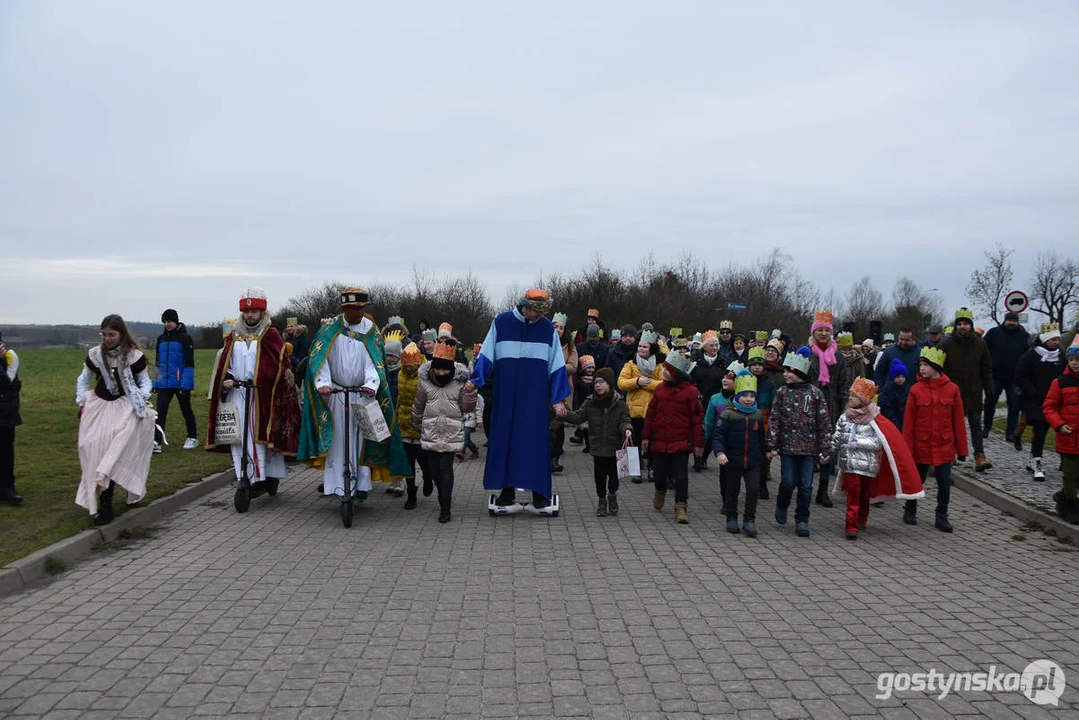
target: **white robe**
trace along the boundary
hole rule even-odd
[[[375,364],[362,341],[355,340],[343,334],[338,334],[335,338],[324,363],[316,375],[315,388],[365,387],[377,392],[379,386],[379,378]],[[323,482],[324,494],[343,496],[344,492],[343,475],[345,467],[344,435],[337,430],[345,426],[345,393],[336,393],[326,397],[334,425],[334,431],[325,462]],[[372,487],[370,468],[360,465],[358,461],[363,441],[363,435],[354,413],[349,411],[349,446],[350,464],[356,476],[356,490],[369,492]],[[351,330],[362,335],[370,331],[373,323],[365,317],[359,324],[346,326]],[[349,393],[350,403],[358,400],[357,394]]]
[[[245,439],[248,449],[248,478],[252,484],[264,481],[268,478],[285,479],[287,472],[284,456],[262,444],[253,443],[257,430],[257,411],[252,397],[249,413],[249,428]],[[247,342],[238,340],[234,342],[227,372],[236,380],[249,381],[253,379],[259,350],[258,343],[254,340]],[[237,407],[242,421],[245,403],[248,403],[248,388],[234,387],[229,393],[229,398]],[[233,445],[231,449],[236,477],[240,478],[242,470],[242,445]]]

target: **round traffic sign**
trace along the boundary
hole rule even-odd
[[[1006,311],[1018,313],[1024,312],[1029,307],[1029,298],[1023,291],[1013,290],[1006,295],[1004,302]]]

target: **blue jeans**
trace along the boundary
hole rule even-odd
[[[792,494],[797,486],[797,495],[795,515],[795,522],[808,522],[810,511],[812,482],[815,456],[803,456],[781,455],[781,481],[777,497],[777,508],[785,510],[789,507]]]
[[[1015,387],[1014,376],[1001,377],[995,375],[993,392],[985,400],[983,418],[983,428],[991,427],[1000,393],[1004,391],[1007,408],[1006,437],[1010,438],[1014,433],[1017,425],[1020,412],[1020,406],[1018,394]]]

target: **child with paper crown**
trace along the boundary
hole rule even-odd
[[[767,451],[767,439],[764,420],[757,404],[757,377],[747,370],[741,370],[734,381],[734,399],[722,413],[714,434],[713,449],[720,465],[727,468],[727,484],[725,502],[727,532],[739,533],[738,516],[738,499],[743,479],[746,486],[746,494],[741,531],[751,537],[756,537],[755,517],[759,491],[759,476],[761,463]]]
[[[836,458],[839,479],[847,496],[845,523],[846,537],[851,540],[857,539],[859,531],[864,530],[868,520],[870,502],[887,496],[905,500],[915,500],[924,496],[921,480],[913,458],[900,431],[882,414],[874,401],[878,391],[874,382],[865,378],[858,378],[852,386],[847,407],[837,420],[831,440],[830,454]]]
[[[823,465],[831,460],[827,454],[830,442],[831,422],[826,400],[820,389],[808,382],[810,369],[810,348],[803,346],[796,352],[789,352],[784,362],[786,385],[778,389],[770,417],[770,455],[781,457],[781,482],[777,497],[776,519],[779,524],[785,524],[792,495],[797,489],[795,519],[796,534],[801,537],[809,537],[809,521],[814,462],[819,458]]]
[[[642,436],[641,448],[644,453],[651,450],[655,469],[655,483],[654,508],[662,510],[669,478],[675,487],[675,519],[678,524],[688,524],[688,459],[691,452],[698,456],[703,453],[702,421],[704,413],[696,389],[689,377],[694,363],[680,353],[671,353],[661,366],[663,381],[655,390],[652,400],[648,406]]]
[[[713,435],[716,426],[722,413],[734,397],[734,381],[737,374],[745,368],[735,360],[728,365],[726,373],[721,381],[720,391],[714,394],[709,402],[705,412],[703,428],[703,440],[706,447],[711,448],[714,442]],[[721,509],[721,514],[726,516],[726,508],[725,501],[727,485],[727,469],[721,465],[719,469],[720,493],[724,503]]]
[[[934,468],[938,487],[935,528],[950,534],[953,530],[948,517],[950,496],[952,463],[957,457],[961,463],[968,455],[967,431],[960,389],[942,371],[947,358],[945,351],[927,346],[922,348],[920,355],[919,380],[910,388],[903,426],[903,435],[914,458],[923,483],[930,467]],[[903,519],[906,524],[916,525],[917,500],[907,500]]]
[[[1079,337],[1066,350],[1067,365],[1062,376],[1053,381],[1042,407],[1046,419],[1056,432],[1056,448],[1061,457],[1063,465],[1063,488],[1054,497],[1058,514],[1072,524],[1079,524],[1079,441]]]
[[[749,362],[749,370],[757,379],[757,405],[762,415],[766,436],[769,429],[769,419],[777,387],[767,371],[766,349],[762,346],[751,348],[748,354]],[[768,499],[770,495],[766,485],[770,475],[771,459],[765,454],[761,463],[759,485],[759,499]]]
[[[412,410],[419,384],[418,371],[424,360],[421,350],[414,342],[409,342],[403,349],[400,359],[401,369],[398,375],[397,388],[398,398],[396,408],[399,428],[409,467],[409,473],[405,478],[407,498],[403,509],[410,510],[417,507],[416,467],[419,466],[423,481],[425,496],[429,496],[433,490],[433,476],[428,474],[425,455],[420,444],[420,425],[413,425]]]

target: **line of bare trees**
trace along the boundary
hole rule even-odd
[[[972,272],[966,291],[974,309],[1000,323],[1005,312],[1003,303],[1007,293],[1015,289],[1024,289],[1030,300],[1029,312],[1039,315],[1039,323],[1028,323],[1034,332],[1041,323],[1057,323],[1063,329],[1071,328],[1075,320],[1074,308],[1079,302],[1079,262],[1062,256],[1054,251],[1039,252],[1030,276],[1024,288],[1015,288],[1011,258],[1015,251],[999,244],[992,250],[984,251],[985,264]]]
[[[906,276],[895,281],[889,298],[866,276],[857,281],[845,296],[821,291],[816,284],[799,274],[793,259],[777,249],[747,265],[730,264],[716,269],[689,253],[667,263],[647,255],[633,270],[625,271],[604,262],[598,253],[584,270],[538,278],[537,284],[548,289],[555,299],[555,310],[568,314],[571,328],[583,325],[588,308],[598,308],[608,329],[650,321],[661,334],[678,325],[689,332],[718,327],[719,320],[729,317],[740,331],[782,329],[800,341],[807,335],[815,309],[832,308],[837,331],[851,322],[858,341],[871,335],[871,321],[880,321],[885,332],[911,325],[920,335],[929,324],[948,320],[935,289],[925,289]],[[516,304],[523,288],[514,287],[494,306],[481,280],[471,273],[458,277],[445,277],[414,268],[411,284],[359,283],[372,297],[371,311],[381,325],[392,315],[402,315],[413,333],[422,318],[433,324],[450,321],[458,338],[467,343],[482,341],[494,314]],[[273,313],[277,323],[292,315],[311,328],[317,328],[321,318],[338,313],[338,289],[351,283],[330,282],[301,292]],[[744,304],[746,309],[728,309],[731,304]]]

